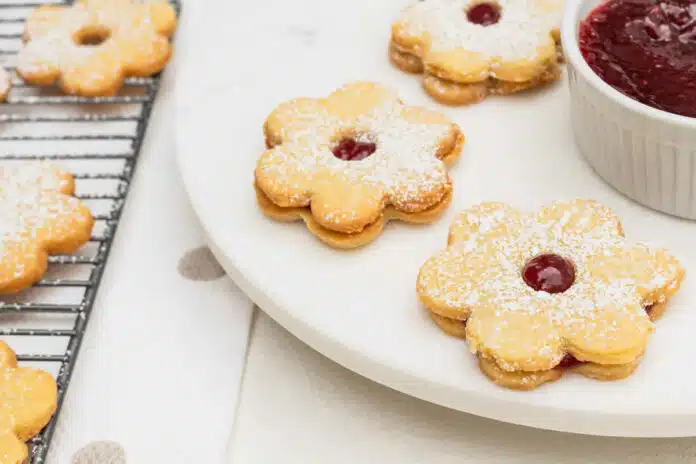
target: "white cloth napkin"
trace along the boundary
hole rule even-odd
[[[548,464],[615,464],[696,463],[696,439],[624,439],[593,437],[544,431],[499,423],[439,407],[401,394],[365,379],[339,366],[306,346],[260,312],[252,336],[234,435],[229,445],[227,462],[237,464],[297,463],[310,464],[389,464],[393,463],[462,464],[514,464],[525,463]]]
[[[175,127],[173,93],[177,68],[187,63],[180,49],[176,63],[171,63],[165,75],[140,160],[88,330],[58,424],[47,463],[172,463],[213,463],[222,461],[232,423],[243,366],[252,311],[251,303],[222,272],[207,250],[196,217],[189,207],[175,164],[173,138]],[[183,21],[176,43],[190,36]]]

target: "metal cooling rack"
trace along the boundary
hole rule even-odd
[[[13,77],[13,87],[7,102],[0,106],[0,164],[31,160],[55,160],[71,171],[75,177],[77,194],[92,210],[96,223],[90,242],[75,255],[51,256],[49,269],[44,279],[33,288],[18,295],[0,300],[0,336],[17,352],[20,364],[33,366],[54,373],[58,386],[58,410],[49,424],[31,443],[31,463],[44,464],[88,322],[135,169],[159,85],[159,76],[151,78],[130,78],[118,96],[99,98],[66,96],[55,90],[34,88]],[[0,63],[11,72],[16,51],[20,47],[24,20],[31,9],[43,4],[58,4],[70,2],[0,0]],[[180,6],[178,0],[170,0],[179,14]]]

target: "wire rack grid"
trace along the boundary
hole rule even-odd
[[[0,336],[17,352],[20,364],[36,367],[55,374],[58,386],[58,404],[56,414],[46,428],[30,442],[32,464],[45,463],[59,415],[89,320],[136,166],[159,85],[159,77],[128,79],[117,96],[96,98],[66,96],[54,89],[40,89],[28,86],[13,76],[13,88],[5,104],[0,105],[0,165],[31,160],[54,160],[70,170],[75,177],[77,194],[91,209],[95,220],[95,228],[89,243],[74,255],[51,256],[49,269],[45,277],[30,290],[0,300]],[[46,4],[68,4],[72,1],[36,1],[0,0],[0,63],[9,71],[13,70],[15,56],[20,44],[25,19],[33,8]],[[169,0],[180,14],[180,3],[176,0]]]

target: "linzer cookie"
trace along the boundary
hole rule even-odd
[[[35,9],[27,19],[23,38],[25,42],[18,54],[16,70],[19,76],[29,83],[36,85],[52,85],[57,83],[64,92],[88,97],[113,95],[120,89],[126,76],[150,76],[162,70],[171,56],[170,36],[174,33],[177,21],[174,9],[166,2],[140,3],[129,0],[77,0],[73,5],[44,5]]]
[[[89,240],[93,224],[93,219],[89,210],[81,201],[73,197],[75,187],[72,176],[57,166],[49,163],[27,163],[8,168],[0,168],[0,247],[2,258],[0,262],[0,294],[14,293],[23,289],[40,280],[46,271],[48,254],[72,253]]]
[[[571,370],[596,379],[611,380],[627,377],[636,369],[654,326],[652,322],[666,310],[668,300],[679,288],[684,272],[679,262],[666,251],[625,241],[619,219],[607,208],[592,201],[577,200],[569,203],[554,203],[535,213],[525,213],[501,203],[483,203],[461,213],[451,226],[448,247],[428,260],[421,268],[417,282],[418,295],[438,325],[447,333],[467,339],[472,352],[478,356],[481,370],[496,383],[513,389],[530,389],[561,377],[564,372]]]
[[[282,104],[274,110],[265,123],[266,142],[269,149],[258,160],[255,172],[255,183],[259,205],[268,216],[281,221],[303,220],[310,231],[326,243],[337,248],[357,248],[377,238],[387,220],[396,219],[414,223],[430,223],[436,220],[451,201],[452,184],[446,169],[460,156],[464,139],[459,127],[440,114],[420,108],[405,106],[392,91],[376,83],[359,82],[347,85],[323,99],[301,98]]]
[[[38,434],[47,425],[55,411],[57,402],[57,386],[53,377],[46,372],[26,367],[18,367],[15,353],[2,340],[0,342],[0,464],[20,464],[25,463],[28,456],[28,450],[25,443]]]
[[[441,103],[455,105],[475,103],[490,94],[505,95],[552,82],[560,78],[560,28],[561,0],[424,0],[407,7],[393,25],[389,53],[393,64],[408,72],[424,74],[423,86],[430,95]]]

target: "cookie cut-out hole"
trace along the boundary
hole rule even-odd
[[[111,34],[109,29],[102,27],[87,27],[78,31],[75,36],[75,43],[80,46],[93,47],[99,46],[108,40]]]
[[[376,144],[371,142],[363,142],[351,137],[342,139],[333,149],[332,152],[337,158],[347,161],[356,161],[364,159],[372,155],[376,150]]]
[[[477,3],[469,7],[466,12],[467,18],[471,23],[483,26],[487,26],[495,24],[500,20],[501,14],[501,9],[499,5],[495,3],[485,2]]]
[[[553,294],[558,293],[562,293],[572,286],[575,280],[575,269],[573,264],[568,260],[558,255],[552,254],[544,254],[536,257],[529,261],[525,266],[522,272],[522,277],[527,285],[537,291],[542,291]]]

